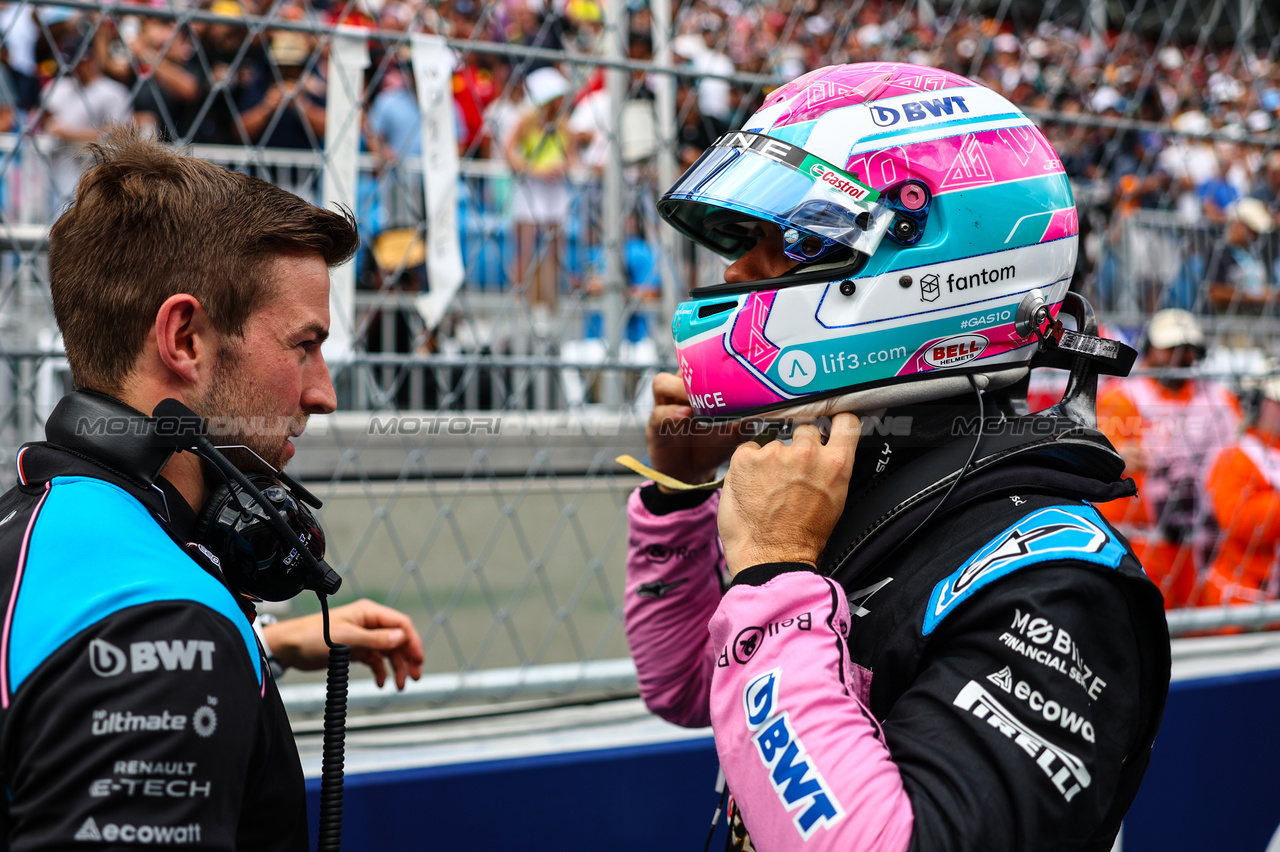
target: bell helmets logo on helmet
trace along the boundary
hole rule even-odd
[[[1008,385],[1024,376],[1034,347],[1016,330],[1013,315],[1026,294],[1038,288],[1056,316],[1075,267],[1079,227],[1072,192],[1060,159],[1036,125],[999,93],[950,72],[910,64],[877,62],[822,68],[778,89],[731,140],[708,151],[659,201],[660,215],[694,241],[734,261],[752,247],[742,222],[756,220],[824,239],[844,247],[848,262],[804,263],[773,279],[700,287],[675,313],[672,332],[688,389],[697,415],[733,418],[778,412],[856,410],[860,392],[917,382],[912,398],[924,400],[955,392],[955,383],[938,372],[979,363],[993,388]]]
[[[943,339],[928,347],[923,356],[924,361],[931,366],[937,368],[954,367],[977,359],[987,347],[989,341],[986,337],[976,334],[963,334]]]

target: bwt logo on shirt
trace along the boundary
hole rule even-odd
[[[769,780],[782,805],[788,812],[796,811],[792,821],[803,840],[807,841],[818,828],[824,826],[829,828],[842,819],[845,813],[825,779],[818,770],[790,722],[789,713],[780,709],[780,690],[781,668],[776,668],[754,678],[744,689],[743,700],[747,726]]]
[[[212,671],[212,658],[217,646],[213,641],[203,640],[144,641],[131,643],[128,654],[114,645],[101,639],[93,639],[89,646],[89,662],[94,673],[101,677],[110,677],[122,674],[127,667],[132,673],[144,673],[162,668],[166,671],[190,671],[194,669],[198,659],[200,671]]]
[[[878,127],[893,127],[904,118],[909,122],[916,122],[930,118],[937,118],[962,113],[970,113],[963,96],[949,96],[947,97],[903,103],[899,105],[901,109],[877,104],[870,107],[872,120]]]

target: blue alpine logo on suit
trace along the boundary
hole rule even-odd
[[[934,587],[924,619],[923,634],[929,635],[957,605],[988,584],[1015,571],[1033,564],[1062,559],[1082,560],[1115,569],[1127,551],[1109,531],[1096,510],[1086,504],[1075,506],[1050,507],[1031,513],[1007,529],[976,553],[953,573]]]

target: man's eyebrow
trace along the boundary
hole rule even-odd
[[[316,321],[308,324],[304,327],[303,331],[307,333],[314,338],[316,343],[323,343],[329,337],[330,333],[326,327]]]

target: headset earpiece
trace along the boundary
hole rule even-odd
[[[201,512],[200,534],[222,562],[225,577],[238,590],[266,600],[284,600],[310,588],[322,595],[334,595],[342,585],[341,577],[323,561],[324,539],[319,526],[302,501],[320,505],[314,496],[296,484],[298,498],[281,481],[294,482],[286,476],[247,475],[228,460],[204,435],[205,421],[176,399],[165,399],[156,406],[153,414],[157,438],[178,449],[195,453],[220,473],[223,483]]]
[[[197,520],[195,535],[218,559],[228,583],[241,592],[263,600],[282,601],[295,596],[306,588],[307,568],[297,548],[283,541],[264,509],[246,492],[235,484],[225,482],[207,501]],[[325,543],[321,527],[302,502],[276,479],[255,473],[248,478],[296,534],[299,544],[308,548],[317,561],[324,559]]]

